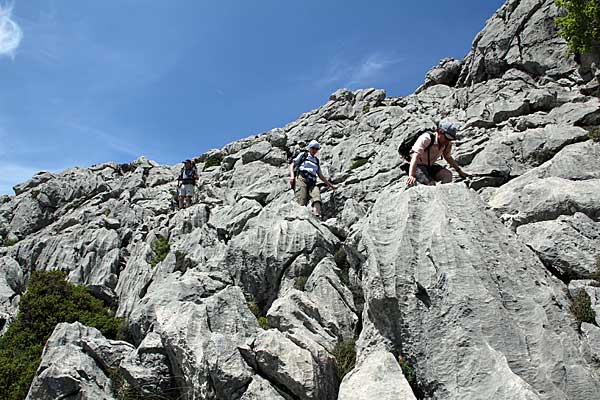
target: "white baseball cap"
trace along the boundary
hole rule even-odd
[[[308,145],[308,149],[314,148],[316,149],[320,149],[321,146],[320,145],[316,140],[312,140]]]

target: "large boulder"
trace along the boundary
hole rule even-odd
[[[372,399],[385,400],[417,400],[405,378],[398,362],[391,353],[384,351],[376,351],[366,356],[349,374],[345,376],[341,384],[338,400],[368,400]]]
[[[58,324],[47,342],[42,355],[42,360],[27,396],[27,400],[32,400],[77,398],[83,400],[91,400],[102,399],[111,400],[116,398],[113,392],[113,384],[111,380],[111,368],[117,368],[122,359],[135,348],[126,342],[106,340],[97,329],[87,327],[77,322],[71,324],[67,323]]]
[[[559,9],[555,4],[554,0],[509,0],[487,22],[486,26],[477,36],[473,42],[472,50],[466,57],[459,81],[460,85],[468,85],[499,77],[510,68],[522,69],[535,76],[547,75],[551,77],[560,77],[576,70],[576,65],[568,53],[568,48],[565,41],[557,37],[557,27],[554,20],[559,14]]]
[[[546,267],[559,274],[566,279],[584,279],[596,270],[597,264],[600,260],[600,224],[594,221],[586,215],[581,213],[576,213],[572,216],[561,216],[555,220],[538,222],[517,227],[517,233],[521,239],[537,253]]]
[[[555,219],[561,215],[571,215],[577,212],[582,212],[593,218],[600,216],[600,193],[597,189],[600,184],[600,144],[589,141],[568,146],[563,149],[552,159],[504,185],[496,191],[489,201],[490,206],[501,218],[514,227],[528,223]]]
[[[397,186],[387,191],[373,207],[360,234],[361,247],[367,260],[363,272],[363,288],[365,292],[364,328],[361,334],[360,353],[365,354],[385,346],[390,350],[400,351],[413,363],[418,383],[426,397],[500,399],[593,399],[600,388],[600,381],[582,351],[582,345],[571,316],[563,311],[570,305],[563,284],[548,273],[537,257],[493,216],[474,192],[456,184],[437,187],[417,187],[405,191]],[[559,355],[551,349],[564,349]]]

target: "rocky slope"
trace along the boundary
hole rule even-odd
[[[222,159],[221,163],[202,172],[199,202],[185,211],[172,209],[173,181],[181,166],[164,166],[142,158],[124,166],[111,163],[67,170],[59,174],[41,173],[15,188],[16,196],[0,198],[0,235],[13,246],[0,247],[0,328],[3,332],[13,320],[30,273],[38,269],[63,269],[72,282],[85,284],[127,318],[135,344],[108,341],[97,330],[77,324],[59,324],[48,342],[28,399],[75,398],[85,399],[114,398],[110,372],[118,368],[129,384],[147,391],[187,399],[541,399],[596,399],[600,390],[600,328],[592,323],[579,326],[569,311],[570,299],[583,289],[589,293],[600,324],[600,290],[586,280],[600,254],[600,145],[587,138],[600,124],[600,76],[591,58],[575,65],[552,20],[559,12],[552,0],[509,0],[487,23],[463,61],[447,59],[431,70],[417,93],[403,98],[388,98],[383,90],[336,91],[323,107],[307,113],[285,127],[229,144],[197,158],[201,171],[209,160]],[[474,179],[468,184],[406,188],[397,146],[408,132],[430,130],[441,117],[461,122],[463,136],[454,149],[455,158]],[[323,194],[326,222],[317,221],[307,209],[296,205],[286,182],[288,157],[314,137],[322,143],[321,164],[340,189]],[[357,338],[357,365],[340,383],[336,375],[335,344]],[[154,240],[168,237],[171,252],[153,268]],[[411,365],[416,379],[409,386],[398,360]],[[270,329],[261,329],[251,307],[267,317]],[[359,158],[368,161],[356,169],[349,168]]]

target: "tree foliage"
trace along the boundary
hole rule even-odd
[[[0,339],[0,398],[6,400],[21,400],[25,398],[41,359],[41,355],[44,345],[58,323],[79,321],[85,325],[97,328],[109,339],[120,338],[122,320],[115,318],[101,300],[94,298],[86,287],[73,284],[65,280],[66,275],[59,271],[37,271],[32,274],[27,291],[22,297],[16,319]]]
[[[570,50],[575,54],[583,54],[591,52],[600,53],[600,0],[556,0],[556,4],[566,10],[567,14],[556,19],[556,23],[560,29],[560,35],[567,40]]]

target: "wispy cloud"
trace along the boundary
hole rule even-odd
[[[20,27],[12,18],[13,5],[9,3],[5,5],[0,4],[0,56],[6,56],[13,57],[16,50],[20,45],[23,35],[22,30]]]
[[[354,60],[349,60],[341,56],[334,57],[324,69],[319,78],[314,81],[317,86],[327,86],[334,85],[348,87],[364,87],[373,85],[393,67],[403,62],[403,58],[391,55],[388,55],[383,52],[375,52]]]
[[[120,132],[117,134],[110,133],[102,129],[99,129],[77,121],[68,121],[66,125],[74,130],[77,134],[90,139],[95,139],[98,143],[103,145],[129,157],[137,158],[143,154],[140,147],[125,140],[124,138],[131,136],[126,132]]]

